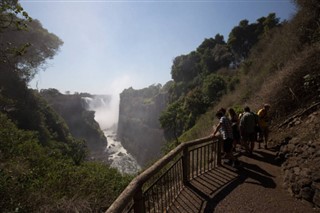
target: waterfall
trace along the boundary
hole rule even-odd
[[[108,161],[111,162],[110,166],[118,169],[121,173],[134,174],[138,172],[141,168],[138,164],[134,157],[122,146],[121,141],[117,140],[116,134],[117,130],[117,125],[119,110],[119,101],[115,98],[111,96],[103,95],[96,95],[91,97],[83,97],[84,103],[84,107],[88,110],[95,111],[95,119],[104,133],[107,139],[108,143],[107,148],[106,146],[105,151],[108,156]]]

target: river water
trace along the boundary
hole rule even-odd
[[[122,145],[121,142],[116,139],[116,134],[114,131],[110,130],[104,130],[104,133],[107,138],[108,144],[108,145],[105,150],[106,151],[108,155],[108,159],[111,164],[110,166],[118,169],[121,173],[130,174],[134,174],[138,173],[141,169],[134,157],[129,153],[127,151]]]
[[[95,111],[95,119],[99,124],[100,127],[103,131],[107,139],[108,143],[107,147],[105,149],[106,155],[108,155],[108,162],[111,162],[111,167],[117,168],[121,173],[131,174],[135,174],[141,170],[141,168],[138,164],[134,157],[122,146],[121,142],[116,139],[116,130],[117,122],[119,111],[119,101],[114,98],[114,97],[106,95],[98,95],[91,97],[83,97],[84,107],[88,110]]]

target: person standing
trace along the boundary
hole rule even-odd
[[[240,131],[241,137],[246,148],[246,151],[252,154],[254,148],[254,144],[256,140],[256,119],[253,113],[251,113],[250,109],[247,105],[244,109],[244,112],[240,120]]]
[[[229,118],[232,124],[233,141],[233,149],[235,150],[237,144],[240,144],[240,139],[239,122],[239,118],[237,114],[233,108],[229,108],[228,112],[229,114]]]
[[[269,113],[270,105],[268,104],[264,104],[264,107],[257,112],[259,125],[260,126],[261,134],[259,134],[259,140],[264,139],[265,146],[264,144],[265,149],[267,149],[268,145],[269,129],[270,120]]]
[[[215,129],[213,133],[213,137],[216,136],[217,132],[219,131],[222,137],[223,141],[223,147],[225,154],[225,158],[226,158],[230,161],[228,162],[234,166],[235,166],[235,157],[234,157],[232,152],[233,146],[233,139],[232,128],[230,120],[225,116],[224,112],[220,111],[219,110],[216,114],[216,116],[219,120],[219,124],[218,125]]]

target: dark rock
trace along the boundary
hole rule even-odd
[[[315,148],[311,147],[309,147],[308,150],[307,150],[309,155],[313,155],[315,152]]]
[[[298,181],[298,185],[301,187],[310,187],[312,183],[312,182],[311,178],[303,178],[299,180]]]
[[[312,175],[312,180],[315,182],[320,182],[320,171],[318,170],[316,171],[314,171]]]
[[[302,168],[301,175],[303,177],[310,177],[311,179],[312,172],[310,168]]]
[[[287,147],[287,152],[293,152],[295,149],[297,147],[293,144],[288,144]]]
[[[300,175],[300,171],[301,171],[300,167],[294,167],[293,170],[295,175]]]
[[[291,190],[294,195],[298,198],[301,198],[300,192],[300,188],[298,184],[297,183],[293,183],[291,186]]]
[[[312,200],[315,205],[319,207],[320,207],[320,183],[313,183],[312,186],[313,190],[314,188],[314,193],[313,200]]]
[[[308,201],[312,201],[314,194],[314,190],[310,187],[303,187],[300,192],[301,197],[304,199]]]
[[[315,157],[320,157],[320,149],[315,153]]]
[[[295,145],[299,144],[300,142],[298,138],[293,138],[290,142],[290,144]]]

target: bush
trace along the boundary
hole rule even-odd
[[[131,180],[132,176],[123,176],[116,170],[100,163],[92,162],[81,163],[76,166],[72,155],[66,155],[58,148],[52,148],[57,146],[62,142],[50,141],[51,148],[42,146],[39,141],[36,133],[31,131],[19,130],[13,122],[8,119],[6,115],[0,112],[0,197],[2,198],[0,202],[0,209],[4,212],[35,212],[80,211],[78,210],[91,212],[105,211]]]

